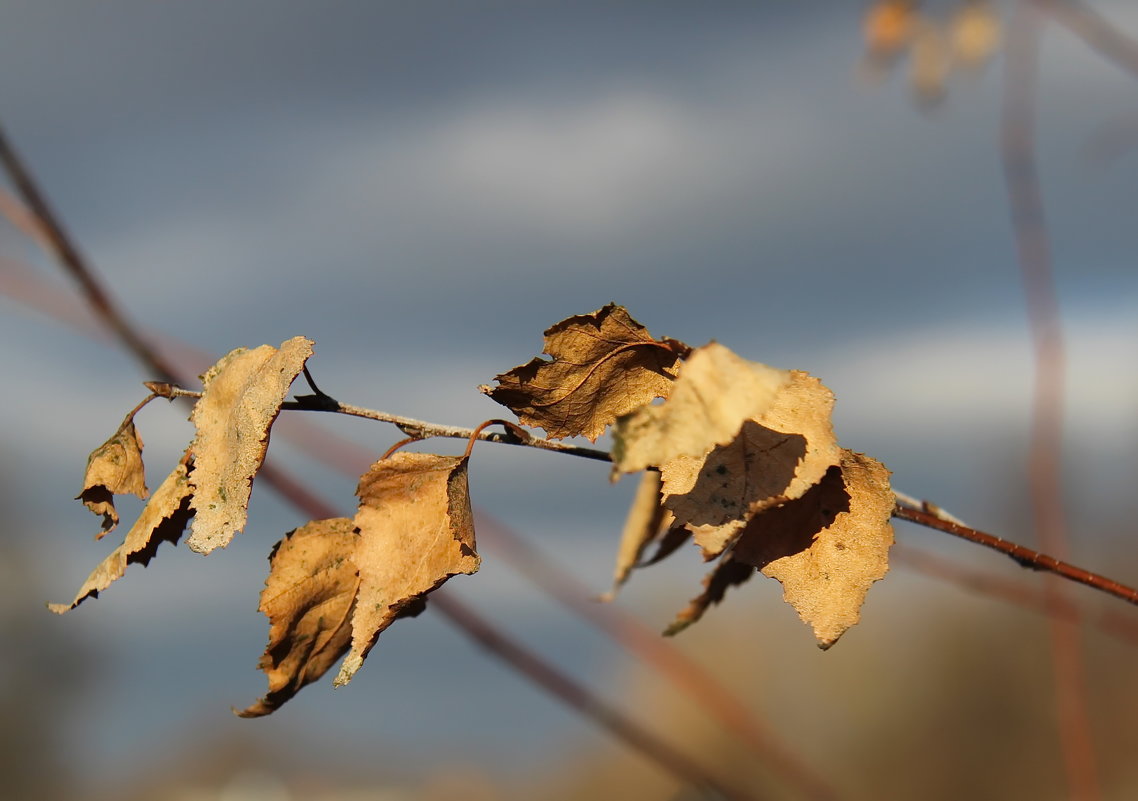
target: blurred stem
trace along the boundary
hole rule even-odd
[[[1035,356],[1035,375],[1028,472],[1032,519],[1040,547],[1065,561],[1069,550],[1063,503],[1061,456],[1065,366],[1060,313],[1054,282],[1051,253],[1035,151],[1035,103],[1038,79],[1038,46],[1042,24],[1041,13],[1034,0],[1018,0],[1006,42],[1003,111],[1001,119],[1001,151],[1006,187]],[[1049,617],[1051,649],[1059,717],[1059,731],[1070,797],[1079,801],[1094,801],[1101,797],[1087,699],[1084,662],[1078,627],[1060,616]],[[1049,604],[1060,607],[1066,603],[1065,586],[1050,575],[1044,582]]]
[[[1128,36],[1100,15],[1097,11],[1078,0],[1034,0],[1035,4],[1055,21],[1080,38],[1105,59],[1138,76],[1138,41]]]
[[[106,327],[110,329],[127,349],[152,372],[154,378],[177,383],[175,369],[160,356],[130,322],[105,290],[58,218],[0,125],[0,160],[11,179],[14,187],[28,209],[38,219],[39,239],[46,242],[59,262],[78,285],[89,306]]]

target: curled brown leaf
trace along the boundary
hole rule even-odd
[[[353,521],[347,517],[313,521],[290,532],[278,543],[270,557],[270,572],[258,607],[270,620],[269,642],[258,666],[268,677],[268,691],[264,697],[237,714],[242,717],[256,717],[269,714],[293,697],[302,687],[320,678],[351,647],[350,617],[359,583],[358,571],[352,558],[359,538]]]
[[[553,440],[578,435],[595,441],[615,419],[658,397],[667,397],[680,360],[689,350],[686,345],[670,339],[655,340],[644,326],[632,319],[624,307],[611,303],[593,313],[570,317],[545,330],[544,351],[551,359],[536,358],[496,377],[497,387],[481,386],[481,391],[512,410],[525,425],[542,427]]]
[[[148,498],[142,454],[143,444],[135,426],[132,415],[125,419],[119,429],[112,436],[89,455],[82,490],[77,498],[94,514],[103,516],[101,530],[95,539],[100,539],[119,524],[119,516],[114,504],[114,494],[131,494],[143,499]]]
[[[123,576],[128,565],[138,563],[146,566],[153,557],[162,542],[177,543],[193,513],[190,507],[190,489],[188,475],[192,472],[184,458],[158,488],[124,538],[123,543],[104,559],[88,577],[70,604],[48,604],[50,610],[60,614],[75,608],[88,597],[95,597],[112,583]]]

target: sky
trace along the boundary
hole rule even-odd
[[[245,2],[229,4],[0,0],[0,120],[100,275],[138,325],[212,355],[304,334],[317,342],[311,367],[321,387],[343,401],[463,426],[500,414],[474,387],[538,353],[545,326],[616,300],[652,331],[697,345],[715,339],[753,360],[814,372],[836,392],[835,428],[843,444],[885,460],[898,487],[1024,542],[1030,540],[1023,481],[1031,403],[1032,352],[998,152],[1001,62],[975,76],[953,75],[944,103],[925,109],[913,101],[902,69],[877,86],[860,79],[862,3],[509,2]],[[1132,122],[1137,83],[1062,29],[1047,29],[1041,55],[1038,149],[1068,356],[1065,465],[1070,507],[1089,534],[1072,551],[1088,563],[1124,539],[1137,475],[1138,229],[1133,223],[1138,147],[1099,157],[1096,142]],[[268,546],[301,520],[267,492],[255,491],[251,530],[210,561],[172,550],[73,614],[39,623],[92,654],[90,685],[71,714],[74,769],[105,784],[149,742],[188,726],[248,727],[227,714],[262,692],[254,666],[265,632],[255,607]],[[37,577],[31,606],[68,597],[106,550],[75,496],[85,458],[141,396],[143,375],[129,357],[0,295],[0,332],[10,381],[0,438],[6,493],[18,509],[4,535]],[[519,749],[536,759],[588,729],[481,656],[430,615],[385,632],[373,660],[348,690],[308,687],[266,730],[285,740],[304,729],[336,743],[368,732],[408,748],[472,749],[495,766]],[[603,466],[489,447],[473,474],[475,505],[522,532],[596,591],[604,589],[631,482],[610,487]],[[452,590],[586,679],[606,676],[623,664],[619,653],[488,556],[483,572]],[[154,484],[190,435],[180,409],[148,408],[140,421]],[[694,562],[629,602],[657,628],[694,590],[701,568]],[[64,293],[71,288],[48,257],[0,222],[0,265],[11,276],[14,262]],[[282,439],[279,452],[319,489],[350,509],[354,481],[310,463]],[[360,421],[319,421],[378,455],[395,433]],[[1125,31],[1138,32],[1138,7],[1120,2],[1094,4]],[[457,671],[468,671],[485,703],[456,696]],[[502,725],[486,729],[487,705],[502,697],[523,700],[494,707]],[[786,615],[771,591],[760,614]],[[1122,582],[1138,577],[1116,564]]]

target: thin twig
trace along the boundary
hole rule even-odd
[[[281,409],[297,409],[335,413],[394,424],[406,434],[422,439],[434,437],[469,439],[475,436],[475,429],[435,424],[408,417],[332,401],[336,405],[308,405],[303,399],[293,402],[286,402]],[[477,440],[515,445],[563,453],[593,460],[611,462],[612,458],[608,451],[566,444],[546,439],[532,438],[521,438],[511,431],[504,432],[478,432]]]
[[[1069,558],[1061,463],[1065,361],[1060,314],[1046,218],[1035,153],[1035,101],[1039,76],[1038,49],[1043,18],[1036,0],[1018,0],[1007,36],[1001,124],[1001,158],[1035,357],[1035,373],[1028,472],[1032,517],[1040,548],[1053,554],[1056,562]],[[1086,688],[1084,657],[1078,628],[1060,617],[1050,617],[1049,624],[1060,737],[1069,793],[1076,801],[1096,801],[1101,795]],[[1066,601],[1066,587],[1051,578],[1043,583],[1050,602],[1056,606]]]
[[[413,439],[426,439],[436,437],[483,441],[522,446],[563,453],[589,459],[608,462],[612,461],[611,454],[603,450],[571,445],[525,435],[524,431],[507,421],[499,420],[488,421],[474,429],[432,423],[386,412],[342,403],[325,394],[308,396],[301,396],[297,400],[283,402],[281,410],[298,410],[336,413],[393,424]],[[163,397],[182,397],[196,399],[201,397],[201,392],[170,385],[162,388]],[[481,429],[490,424],[500,424],[507,428],[507,432],[486,432]],[[153,388],[154,382],[147,382],[147,386]]]
[[[1094,9],[1079,0],[1033,0],[1034,4],[1047,13],[1057,22],[1079,37],[1105,59],[1138,76],[1138,41],[1127,35],[1103,17]]]
[[[1053,557],[984,532],[943,519],[933,514],[899,505],[894,507],[893,516],[956,536],[1002,553],[1026,568],[1049,572],[1070,580],[1096,589],[1138,606],[1138,590],[1057,559]]]

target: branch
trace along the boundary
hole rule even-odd
[[[953,535],[992,549],[1004,554],[1026,568],[1049,572],[1096,589],[1138,606],[1138,591],[1113,580],[1072,565],[1048,555],[1008,541],[994,535],[956,523],[934,514],[897,504],[894,509],[893,516]]]
[[[903,493],[898,493],[893,516],[957,536],[1003,553],[1024,567],[1049,572],[1107,593],[1138,606],[1138,590],[1053,557],[962,524],[955,518],[928,501],[918,501]],[[611,453],[602,450],[569,446],[548,440],[534,438],[524,439],[510,432],[502,434],[427,422],[385,412],[342,404],[324,396],[330,403],[324,405],[305,399],[283,403],[282,409],[335,412],[393,424],[406,433],[411,431],[416,438],[445,437],[469,440],[474,439],[538,448],[600,461],[612,461]],[[155,382],[146,382],[147,389],[163,397],[201,398],[201,393]]]
[[[517,426],[500,421],[508,430],[504,433],[483,431],[484,424],[477,429],[432,423],[392,413],[341,403],[322,393],[318,395],[297,396],[295,400],[283,402],[281,410],[298,410],[336,413],[393,424],[404,433],[416,440],[437,437],[484,441],[515,445],[562,453],[594,460],[611,462],[612,458],[609,452],[597,449],[569,445],[546,439],[524,436],[524,430]],[[187,390],[169,383],[157,382],[144,382],[145,386],[157,395],[170,399],[179,398],[199,399],[203,394],[199,391]]]

